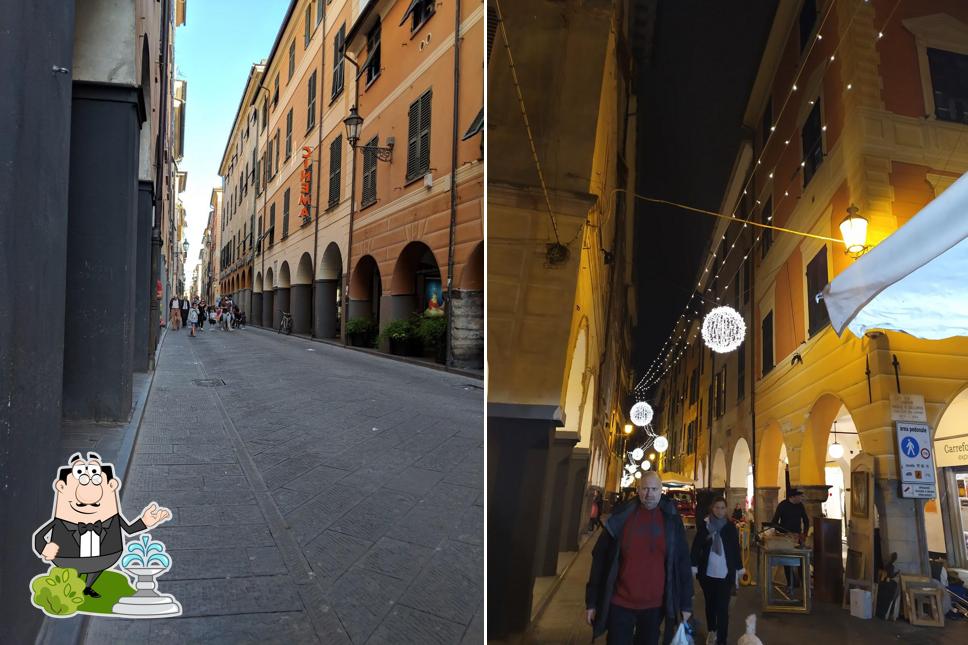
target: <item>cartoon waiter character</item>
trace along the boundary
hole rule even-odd
[[[139,533],[171,518],[171,512],[153,502],[145,508],[140,518],[130,523],[120,514],[118,494],[121,483],[115,476],[111,464],[102,464],[99,455],[89,452],[86,461],[79,452],[71,456],[68,466],[59,469],[57,478],[53,483],[55,494],[52,519],[34,534],[34,552],[45,561],[52,561],[56,566],[76,569],[79,574],[87,574],[83,594],[97,599],[101,595],[92,588],[101,573],[115,564],[122,555],[123,545],[122,531],[127,534]],[[45,540],[49,532],[50,540]]]

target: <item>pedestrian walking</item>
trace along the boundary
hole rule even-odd
[[[586,622],[593,627],[593,639],[607,632],[608,645],[659,645],[660,624],[665,620],[663,642],[669,644],[681,621],[687,623],[692,611],[693,588],[690,553],[683,524],[674,501],[663,495],[661,477],[654,471],[647,471],[639,481],[637,498],[615,509],[608,520],[593,550],[591,570],[586,588]]]
[[[170,300],[169,307],[171,328],[177,331],[181,325],[181,306],[179,297],[175,296]]]
[[[190,306],[190,302],[187,296],[183,296],[181,300],[181,318],[182,326],[187,326],[188,313]]]
[[[222,327],[224,331],[231,331],[232,327],[232,315],[230,306],[224,305],[222,313]]]
[[[191,337],[196,337],[196,330],[198,326],[199,316],[197,305],[193,305],[189,311],[188,316],[188,321],[191,327]]]
[[[602,526],[600,519],[602,508],[602,498],[599,491],[595,490],[590,506],[588,531],[591,532],[597,528]]]
[[[201,301],[198,306],[198,326],[199,332],[204,332],[204,325],[207,318],[207,309],[204,301]]]
[[[725,645],[727,641],[729,602],[744,571],[742,563],[738,531],[735,526],[727,517],[727,504],[724,497],[718,496],[710,504],[709,513],[698,526],[691,550],[692,571],[697,577],[704,595],[708,634],[707,645]]]

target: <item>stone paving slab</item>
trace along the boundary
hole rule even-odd
[[[483,642],[483,397],[480,389],[464,387],[468,377],[430,370],[296,338],[245,333],[200,335],[168,334],[122,491],[122,510],[132,519],[151,500],[172,509],[173,519],[150,532],[165,543],[173,557],[173,568],[158,580],[162,591],[175,595],[185,608],[183,617],[156,621],[91,619],[86,642],[104,642],[466,643]],[[216,388],[198,387],[193,379],[222,378],[226,385]]]

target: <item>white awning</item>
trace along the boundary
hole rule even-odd
[[[922,339],[939,339],[968,335],[968,173],[966,173],[904,225],[859,259],[824,288],[823,296],[833,327],[839,336],[846,328],[859,337],[869,330],[897,330]]]

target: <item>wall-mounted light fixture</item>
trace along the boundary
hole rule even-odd
[[[867,252],[871,247],[867,243],[868,226],[869,222],[867,218],[858,214],[859,210],[853,203],[847,210],[848,216],[840,223],[839,227],[846,247],[845,253],[850,256],[856,258]]]

